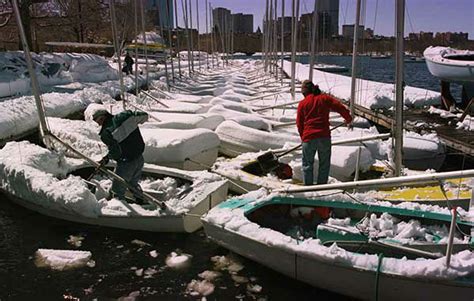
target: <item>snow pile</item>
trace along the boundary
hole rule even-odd
[[[357,81],[356,94],[360,96],[355,103],[371,109],[386,108],[392,108],[395,104],[395,96],[394,85],[367,80],[360,79]],[[351,77],[314,70],[313,77],[313,82],[319,85],[320,89],[325,92],[333,95],[338,98],[347,100],[350,99]],[[409,107],[419,107],[428,106],[440,103],[440,93],[424,89],[409,86],[405,86],[404,93],[404,104]],[[309,67],[300,63],[296,63],[296,78],[301,81],[306,80],[309,73]],[[288,75],[291,70],[291,62],[283,61],[283,69]]]
[[[221,141],[221,151],[230,156],[235,156],[247,152],[253,152],[261,150],[274,149],[282,148],[287,143],[294,143],[296,144],[300,142],[300,138],[295,136],[263,131],[252,128],[251,127],[243,126],[233,121],[227,120],[219,125],[216,130],[217,135],[218,134]]]
[[[215,289],[215,285],[211,282],[207,280],[197,280],[193,279],[187,286],[187,293],[191,295],[192,296],[197,296],[201,295],[203,296],[207,296],[213,293]]]
[[[192,256],[188,254],[184,254],[184,253],[179,254],[175,252],[172,252],[166,259],[166,265],[171,268],[176,269],[181,269],[189,267],[191,263]]]
[[[366,217],[355,226],[350,226],[350,218],[338,219],[330,218],[327,223],[328,225],[341,227],[335,229],[335,230],[340,229],[343,231],[366,234],[369,238],[376,239],[387,238],[396,240],[402,243],[408,243],[410,244],[422,242],[441,243],[446,243],[448,238],[449,233],[448,228],[444,225],[423,225],[417,220],[401,221],[395,217],[387,213],[382,213],[378,218],[376,214],[371,214],[370,217]],[[455,243],[462,243],[463,241],[462,237],[456,234]]]
[[[66,174],[74,168],[63,156],[27,142],[11,142],[6,144],[4,148],[0,150],[0,171],[1,185],[3,189],[17,197],[31,202],[35,205],[55,211],[82,216],[91,217],[96,217],[99,215],[101,206],[94,195],[90,192],[85,183],[80,177],[70,175],[66,177]]]
[[[221,116],[217,114],[187,114],[175,113],[153,112],[149,112],[150,116],[149,120],[150,122],[142,126],[144,128],[157,128],[180,129],[191,129],[200,128],[212,130],[215,130],[219,124],[226,120]]]
[[[169,164],[175,162],[184,162],[188,158],[192,158],[204,152],[213,151],[212,158],[206,160],[203,164],[212,164],[217,157],[217,149],[220,143],[219,138],[214,132],[206,129],[177,130],[173,129],[157,129],[141,128],[141,132],[146,145],[144,156],[146,162],[158,164]]]
[[[183,130],[151,128],[146,124],[140,128],[146,145],[144,153],[145,162],[158,164],[171,165],[185,162],[185,158],[193,158],[203,153],[208,152],[207,158],[202,158],[202,163],[212,165],[217,157],[217,149],[220,143],[218,136],[213,131],[206,129],[195,129]],[[55,118],[48,118],[52,132],[67,142],[72,144],[75,148],[98,160],[108,152],[107,146],[101,141],[98,134],[100,130],[98,125],[92,121],[86,121],[70,120]],[[92,109],[86,111],[86,117],[92,115]]]
[[[80,268],[85,266],[94,267],[96,263],[91,259],[92,253],[88,251],[55,250],[53,249],[38,249],[35,253],[35,263],[37,267],[46,267],[50,268],[54,270],[62,271],[71,269]]]
[[[39,121],[38,113],[34,99],[32,96],[24,96],[15,99],[11,99],[0,103],[0,139],[6,139],[8,138],[38,127]],[[85,105],[80,97],[79,93],[67,94],[57,93],[56,92],[44,94],[42,97],[47,116],[65,117],[71,114],[84,109]]]
[[[41,88],[48,86],[78,82],[95,82],[109,80],[116,80],[118,77],[117,71],[111,68],[108,63],[103,57],[92,54],[66,53],[31,53],[35,66],[36,74]],[[22,51],[0,52],[0,97],[24,94],[30,92],[31,86],[27,65]]]

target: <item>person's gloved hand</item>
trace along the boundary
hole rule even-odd
[[[107,164],[109,161],[110,160],[108,156],[107,155],[103,157],[99,162],[99,164],[103,166]]]
[[[345,122],[348,129],[349,130],[353,130],[353,123],[351,122]]]

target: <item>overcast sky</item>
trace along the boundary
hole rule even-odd
[[[405,17],[406,21],[405,28],[405,33],[422,31],[445,32],[449,31],[454,32],[469,32],[469,39],[474,39],[474,0],[406,0],[407,13]],[[390,36],[394,36],[394,22],[395,0],[366,0],[366,5],[365,14],[362,13],[365,25],[375,30],[375,34]],[[234,13],[254,14],[254,29],[261,25],[265,7],[265,0],[213,0],[208,2],[214,7],[224,7],[229,9]],[[342,24],[347,24],[354,23],[355,15],[355,6],[356,0],[340,0],[339,17],[339,33],[341,33],[341,28]],[[199,0],[199,27],[201,32],[205,32],[205,0]],[[305,13],[312,12],[314,5],[314,0],[300,0],[300,12]],[[285,15],[291,15],[291,0],[285,0]],[[182,26],[181,0],[177,0],[178,4],[178,10],[179,22]],[[193,12],[196,13],[196,0],[191,0]],[[281,15],[281,0],[278,0],[278,15]],[[197,17],[193,14],[193,27],[196,28]]]

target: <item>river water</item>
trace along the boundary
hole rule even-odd
[[[218,255],[229,255],[229,251],[207,240],[202,230],[192,234],[167,234],[120,230],[103,228],[62,221],[40,215],[13,204],[4,195],[0,195],[0,300],[57,300],[79,298],[83,300],[111,300],[128,295],[133,292],[139,292],[138,300],[164,300],[201,299],[185,294],[186,286],[193,279],[199,279],[197,275],[202,272],[214,268],[210,257]],[[215,292],[208,296],[208,300],[345,300],[345,297],[300,283],[248,260],[238,257],[245,268],[238,274],[253,280],[252,284],[259,284],[263,290],[259,293],[248,293],[246,284],[237,284],[227,272],[215,283]],[[76,249],[66,242],[70,235],[79,235],[84,237],[82,246],[78,249],[91,251],[96,267],[59,272],[35,267],[33,256],[37,248],[64,249]],[[375,60],[361,56],[361,77],[384,82],[393,82],[394,64],[393,59]],[[439,82],[430,75],[424,63],[405,64],[406,84],[438,91]],[[175,270],[165,267],[165,257],[176,249],[193,256],[190,266],[183,270]],[[319,62],[342,65],[350,67],[352,57],[319,56]],[[158,271],[149,278],[136,275],[135,269]],[[151,245],[142,247],[131,242],[137,239],[145,242]],[[159,254],[155,259],[148,254],[155,249]],[[307,57],[300,57],[301,63],[307,63]],[[459,90],[453,90],[454,97],[459,97]]]

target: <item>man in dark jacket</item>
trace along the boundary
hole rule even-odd
[[[133,72],[133,67],[134,61],[128,52],[127,51],[125,58],[125,65],[124,67],[126,75],[132,74]]]
[[[339,101],[333,97],[327,94],[322,94],[318,87],[314,85],[311,81],[307,80],[302,83],[302,94],[306,97],[298,104],[296,124],[303,144],[303,149],[302,166],[305,185],[313,185],[313,167],[315,154],[318,152],[318,159],[319,163],[317,184],[326,184],[328,180],[331,160],[331,141],[329,117],[329,113],[332,111],[339,113],[345,119],[345,123],[350,125],[352,118],[348,109]]]
[[[117,163],[115,173],[119,175],[133,187],[140,191],[142,190],[138,183],[141,177],[144,163],[143,153],[145,145],[141,134],[138,125],[148,120],[148,114],[141,112],[134,112],[127,110],[116,115],[112,115],[105,110],[98,110],[92,115],[95,122],[102,126],[99,134],[102,140],[107,146],[109,150],[108,154],[100,161],[100,164],[107,164],[110,159],[114,159]],[[111,190],[117,198],[123,199],[126,191],[126,186],[114,179]]]

